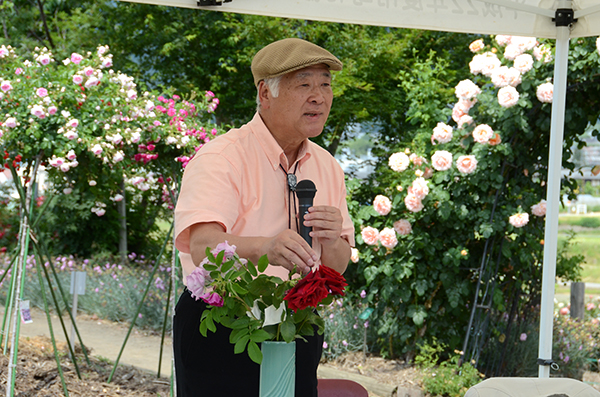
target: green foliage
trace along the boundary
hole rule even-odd
[[[9,251],[15,247],[17,239],[17,235],[19,230],[18,202],[11,197],[11,191],[9,183],[0,183],[0,253],[3,252]]]
[[[481,381],[483,376],[471,363],[464,363],[460,364],[460,352],[456,352],[449,359],[439,363],[439,355],[448,348],[434,339],[431,345],[425,344],[420,346],[420,352],[415,358],[415,363],[424,370],[423,385],[425,392],[434,396],[461,397],[465,394],[468,389]]]
[[[339,299],[335,301],[330,305],[323,308],[320,313],[325,322],[325,342],[323,350],[323,357],[329,361],[334,360],[339,357],[348,352],[363,351],[368,352],[365,337],[367,333],[369,325],[368,320],[360,319],[359,315],[364,312],[365,306],[362,304],[354,304],[352,298],[346,297],[343,299]]]
[[[417,341],[437,338],[451,348],[459,346],[464,337],[475,293],[478,268],[484,263],[497,268],[492,277],[495,286],[491,310],[506,313],[514,303],[519,310],[534,306],[539,301],[544,242],[543,200],[546,196],[550,105],[539,101],[535,91],[551,74],[553,66],[544,59],[534,60],[532,69],[520,73],[519,100],[499,105],[498,90],[486,75],[476,74],[472,79],[480,93],[464,102],[454,105],[446,61],[430,54],[426,59],[413,64],[413,70],[402,74],[406,119],[414,128],[395,130],[393,140],[384,141],[373,151],[378,157],[377,169],[366,181],[348,181],[349,206],[357,231],[358,263],[349,267],[346,276],[353,289],[369,291],[369,305],[375,308],[373,323],[378,335],[378,348],[385,355],[414,354]],[[578,144],[589,120],[598,119],[600,96],[590,91],[600,67],[594,39],[577,40],[579,51],[572,55],[570,78],[575,84],[569,91],[569,100],[578,103],[568,107],[565,134],[565,148]],[[567,280],[578,278],[582,256],[568,257],[566,248],[562,246],[557,258],[557,277]],[[491,42],[480,52],[491,58],[500,53],[498,62],[511,67],[512,61],[502,57],[503,47],[487,38]],[[452,156],[450,166],[445,169],[435,157],[445,150]],[[484,141],[475,132],[488,125],[492,133]],[[444,128],[452,131],[451,140],[439,138]],[[565,149],[564,167],[570,168],[570,151]],[[574,184],[563,181],[564,193],[569,195]],[[465,159],[470,159],[471,168],[465,166]]]
[[[595,321],[581,321],[560,315],[555,317],[554,328],[553,359],[557,362],[559,367],[557,373],[560,376],[583,380],[583,374],[585,370],[589,369],[592,361],[597,361],[600,356],[600,348],[597,342],[600,332],[598,326],[598,319],[596,316]]]
[[[165,304],[169,299],[168,290],[171,268],[166,265],[159,267],[153,279],[149,277],[155,261],[140,255],[130,254],[129,264],[124,266],[110,254],[97,253],[88,259],[78,259],[72,256],[61,256],[52,258],[52,263],[62,287],[66,293],[67,302],[71,303],[71,297],[68,293],[71,280],[71,271],[86,271],[86,293],[78,296],[78,310],[89,315],[94,315],[99,318],[121,323],[130,323],[148,283],[152,283],[136,322],[138,327],[159,331],[163,327]],[[44,308],[34,257],[30,255],[27,259],[23,297],[24,300],[30,300],[32,307]],[[4,304],[10,284],[10,272],[0,285],[0,302]],[[50,267],[46,266],[60,302],[59,311],[64,317],[68,316],[58,290]],[[12,256],[0,254],[1,275],[4,275]],[[53,303],[49,302],[51,310],[56,313]],[[47,299],[50,299],[50,293],[46,290]]]

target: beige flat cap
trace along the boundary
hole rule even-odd
[[[254,56],[251,67],[256,87],[260,81],[266,78],[270,78],[280,76],[293,71],[319,64],[326,64],[331,70],[336,71],[342,70],[343,65],[341,61],[328,51],[319,46],[304,40],[296,38],[288,38],[271,43],[260,50]]]

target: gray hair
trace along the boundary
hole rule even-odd
[[[278,97],[279,93],[280,82],[281,82],[283,76],[276,76],[278,77],[266,78],[263,80],[265,85],[269,90],[274,98]],[[260,112],[261,106],[260,100],[258,92],[257,93],[256,99],[257,107],[257,112]]]

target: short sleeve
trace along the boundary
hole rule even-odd
[[[184,172],[179,195],[175,211],[175,247],[186,254],[190,252],[189,242],[190,238],[189,231],[190,226],[199,223],[215,222],[221,224],[226,231],[230,230],[239,214],[239,190],[240,174],[227,158],[217,153],[198,153],[188,164]]]

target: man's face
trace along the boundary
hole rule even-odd
[[[283,133],[289,138],[303,140],[307,138],[318,136],[322,131],[329,114],[333,98],[331,83],[331,75],[326,65],[316,65],[283,75],[280,85],[278,97],[269,101],[270,112],[272,125],[269,127],[277,129]]]

